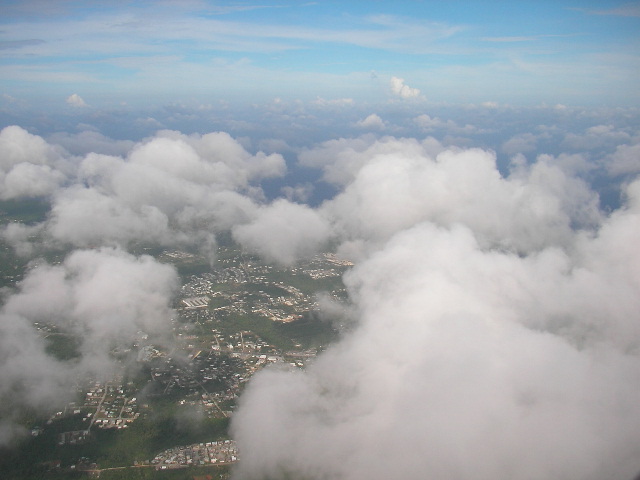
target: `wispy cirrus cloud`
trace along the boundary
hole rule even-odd
[[[591,10],[587,11],[587,13],[599,15],[626,16],[624,17],[640,17],[640,3],[636,2],[632,3],[629,3],[613,8],[605,10]]]
[[[529,42],[535,41],[547,38],[568,37],[574,37],[580,34],[542,34],[540,35],[518,36],[483,37],[481,39],[482,41],[489,42],[506,43]]]
[[[390,16],[375,16],[355,21],[346,28],[316,27],[286,24],[282,22],[262,22],[223,20],[191,12],[176,18],[171,15],[155,14],[148,16],[143,12],[122,14],[117,11],[99,17],[91,16],[84,18],[62,18],[38,23],[24,22],[5,25],[3,34],[10,39],[3,43],[24,47],[41,45],[45,40],[32,41],[12,40],[31,32],[50,39],[48,49],[38,51],[50,55],[68,55],[70,51],[108,54],[115,53],[184,50],[185,45],[192,49],[255,52],[275,52],[292,49],[310,48],[310,42],[321,44],[333,43],[395,51],[425,52],[433,41],[450,37],[463,27],[431,22],[417,22],[410,19]],[[76,45],[78,36],[87,37],[81,46]],[[75,48],[69,49],[71,41],[75,42]],[[24,54],[35,53],[26,50]]]
[[[44,40],[36,39],[28,39],[24,40],[14,40],[0,41],[0,50],[15,49],[36,45],[39,45],[46,42]]]
[[[373,99],[381,97],[381,83],[359,74],[376,70],[384,79],[396,74],[419,81],[431,99],[439,83],[443,84],[448,102],[472,95],[477,103],[491,96],[505,104],[515,99],[495,96],[493,89],[510,90],[512,84],[532,98],[537,94],[547,102],[567,102],[554,96],[564,85],[573,85],[573,64],[583,71],[593,65],[593,55],[621,52],[633,55],[637,34],[629,28],[602,30],[593,20],[585,21],[585,13],[633,17],[638,15],[638,2],[611,9],[604,1],[589,10],[540,6],[534,19],[526,6],[515,6],[507,12],[493,5],[482,6],[485,16],[474,16],[474,9],[437,9],[434,0],[424,2],[424,8],[413,8],[410,2],[400,2],[393,9],[381,2],[332,4],[326,3],[273,2],[269,4],[201,1],[115,2],[97,7],[91,3],[30,1],[6,3],[0,23],[0,61],[14,74],[2,76],[11,87],[3,89],[14,97],[29,96],[20,82],[32,67],[42,75],[28,79],[31,87],[47,92],[47,72],[59,78],[61,72],[90,77],[95,91],[102,85],[111,95],[129,98],[140,90],[132,84],[145,83],[145,89],[164,96],[178,91],[209,93],[213,90],[229,99],[240,90],[260,93],[262,98],[278,96]],[[634,66],[624,62],[613,66],[620,73],[611,74],[610,65],[595,65],[593,69],[602,83],[582,97],[589,104],[593,95],[606,96],[627,89],[626,79],[633,77]],[[541,67],[526,80],[530,85],[522,86],[518,78],[499,78],[510,71],[515,58]],[[218,62],[228,66],[243,61],[239,76],[232,76]],[[334,75],[334,82],[308,80],[309,75]],[[464,89],[459,89],[460,71],[475,82],[465,81]],[[65,92],[80,90],[71,79]],[[540,87],[532,90],[531,81],[541,79]],[[628,19],[611,17],[610,21],[628,23]],[[269,74],[255,77],[255,67]],[[285,85],[277,79],[292,79]],[[366,94],[353,94],[370,88]],[[556,74],[564,69],[563,78]]]

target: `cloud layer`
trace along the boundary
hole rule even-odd
[[[344,278],[359,318],[358,327],[319,357],[304,373],[272,370],[256,375],[243,397],[232,427],[244,455],[235,478],[271,478],[283,475],[325,479],[440,478],[522,479],[539,478],[594,479],[609,478],[630,479],[640,471],[640,393],[636,386],[640,378],[640,309],[640,258],[633,239],[640,234],[640,181],[628,185],[625,206],[605,218],[597,209],[597,195],[562,162],[545,155],[529,166],[516,160],[508,177],[499,175],[493,154],[480,150],[448,149],[432,157],[425,146],[410,139],[361,144],[345,141],[323,147],[340,150],[326,171],[347,185],[341,194],[323,206],[343,241],[341,251],[358,255],[358,265]]]
[[[73,157],[64,151],[58,152],[41,138],[30,134],[18,127],[8,127],[0,133],[0,149],[4,154],[3,198],[16,198],[32,196],[50,196],[52,207],[48,220],[41,226],[48,241],[82,247],[101,245],[125,247],[133,242],[197,247],[207,255],[215,243],[213,233],[256,218],[262,193],[255,183],[263,179],[283,175],[287,167],[280,154],[250,154],[235,140],[223,132],[187,136],[174,131],[161,131],[155,136],[132,146],[125,156],[89,153],[82,157]],[[63,170],[58,163],[71,165]]]
[[[65,179],[63,160],[61,153],[47,143],[40,137],[30,134],[22,128],[15,126],[10,126],[0,130],[0,199],[5,200],[28,196],[37,196],[48,195],[54,192]]]
[[[298,152],[300,167],[317,169],[338,192],[315,207],[290,200],[304,197],[309,184],[289,185],[282,190],[290,199],[267,200],[260,182],[286,174],[286,164],[280,154],[250,153],[240,141],[223,132],[187,135],[165,129],[139,142],[112,142],[98,135],[57,136],[74,154],[16,126],[0,131],[2,199],[41,196],[52,202],[48,219],[37,225],[7,225],[1,233],[23,253],[52,245],[83,249],[70,254],[62,265],[35,267],[5,300],[1,313],[1,397],[4,401],[2,435],[5,441],[17,432],[10,398],[23,399],[33,409],[57,397],[78,373],[109,371],[109,349],[126,344],[137,331],[166,329],[176,272],[146,257],[137,258],[124,251],[137,242],[193,248],[212,256],[218,233],[227,231],[242,247],[276,263],[289,264],[335,244],[337,252],[358,264],[345,278],[351,304],[345,310],[355,327],[303,372],[266,370],[251,380],[233,422],[233,432],[243,451],[236,478],[272,478],[285,473],[295,477],[331,479],[389,478],[573,479],[632,478],[640,469],[640,393],[636,387],[640,378],[640,256],[635,245],[640,235],[640,181],[636,179],[637,136],[601,123],[572,136],[548,128],[500,142],[508,163],[500,170],[498,154],[488,149],[456,147],[444,140],[365,135],[326,141]],[[83,338],[76,361],[52,360],[33,322],[48,322]],[[587,181],[596,166],[623,183],[624,202],[612,212],[601,211],[598,194]],[[410,116],[412,127],[461,134],[480,130],[424,114]],[[554,135],[569,152],[525,157]],[[577,149],[584,141],[603,154],[598,165]],[[360,127],[380,127],[381,117],[370,115]],[[385,115],[384,130],[393,132],[392,116]],[[83,142],[100,148],[79,148]]]

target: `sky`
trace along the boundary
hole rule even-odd
[[[304,371],[269,368],[255,375],[241,397],[230,427],[243,455],[233,479],[292,478],[351,480],[388,478],[630,480],[640,473],[640,114],[638,46],[639,2],[280,2],[276,3],[3,1],[0,19],[0,200],[6,205],[36,198],[49,208],[41,222],[2,224],[0,239],[26,266],[21,278],[0,292],[0,445],[17,445],[27,433],[19,421],[25,413],[63,405],[79,375],[106,376],[119,368],[108,353],[140,336],[157,345],[171,346],[171,306],[180,283],[175,269],[139,252],[139,245],[198,252],[213,263],[221,234],[269,263],[289,266],[328,249],[356,264],[343,278],[349,298],[342,303],[319,291],[320,318],[349,328]],[[65,361],[52,358],[34,325],[43,321],[79,337],[79,357]],[[55,264],[44,259],[63,255]]]
[[[4,1],[0,2],[0,88],[5,96],[24,102],[60,102],[74,94],[91,106],[129,104],[138,106],[161,102],[210,102],[222,99],[253,102],[279,97],[283,99],[352,98],[359,101],[380,102],[392,95],[386,87],[391,77],[401,78],[432,102],[476,103],[495,102],[522,105],[566,103],[573,105],[639,105],[638,85],[640,4],[606,1],[398,1],[305,2],[123,1]]]

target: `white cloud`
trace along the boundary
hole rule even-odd
[[[477,133],[478,129],[472,125],[468,124],[462,127],[452,120],[443,120],[437,117],[432,117],[426,114],[421,114],[413,119],[414,123],[425,131],[444,130],[452,133],[465,134]]]
[[[614,153],[610,155],[606,164],[606,168],[609,174],[613,176],[631,174],[636,174],[640,173],[640,144],[636,144],[632,145],[619,145]]]
[[[598,210],[598,197],[579,176],[590,169],[586,154],[540,155],[530,164],[516,154],[507,175],[500,174],[493,151],[444,146],[438,140],[369,135],[327,141],[298,153],[301,165],[320,169],[340,193],[317,208],[291,202],[308,196],[312,186],[302,183],[281,190],[290,200],[263,201],[259,181],[285,174],[285,161],[279,154],[250,153],[241,141],[223,132],[188,135],[166,130],[137,143],[111,143],[108,138],[92,134],[52,138],[83,156],[78,158],[15,126],[0,131],[0,168],[15,192],[49,191],[52,211],[43,225],[4,227],[2,237],[28,255],[30,235],[98,250],[74,252],[59,266],[44,265],[30,272],[0,310],[0,372],[0,439],[16,435],[12,398],[34,407],[62,399],[76,373],[106,371],[109,345],[124,345],[139,329],[156,332],[165,330],[176,272],[150,258],[136,258],[115,247],[141,241],[164,245],[189,245],[211,255],[217,231],[230,230],[237,243],[268,260],[289,265],[332,244],[359,263],[345,278],[352,305],[344,308],[329,303],[328,317],[348,316],[354,330],[301,373],[265,371],[251,380],[232,425],[244,455],[238,474],[276,476],[288,468],[291,477],[360,478],[560,478],[586,480],[633,477],[640,469],[640,407],[638,346],[640,342],[640,258],[636,245],[640,232],[640,182],[627,176],[626,205],[606,216]],[[610,173],[634,174],[637,152],[629,134],[604,122],[582,133],[599,144],[618,147],[608,159]],[[82,335],[81,359],[74,365],[53,360],[31,324],[42,319]],[[453,122],[422,114],[413,119],[422,128],[464,129]],[[513,153],[527,148],[539,137],[520,135],[504,143]],[[263,143],[271,152],[290,147],[271,138]],[[363,120],[378,126],[382,119],[374,114]]]
[[[635,477],[640,469],[640,363],[637,350],[640,340],[640,255],[634,241],[640,234],[640,180],[627,188],[627,205],[606,218],[597,211],[597,196],[549,156],[540,156],[533,165],[519,164],[506,179],[497,171],[493,154],[479,150],[447,150],[434,157],[427,156],[413,139],[351,149],[353,143],[343,142],[335,164],[352,159],[346,189],[323,208],[325,216],[336,221],[339,237],[353,246],[357,241],[368,246],[356,267],[344,279],[359,319],[357,329],[326,351],[303,372],[263,371],[252,379],[233,418],[232,431],[244,455],[237,476],[278,476],[359,479],[483,478],[494,479],[564,478],[574,480]],[[337,144],[324,146],[336,153]],[[391,144],[396,150],[381,153]]]
[[[324,173],[324,180],[336,185],[345,186],[351,182],[359,170],[376,156],[397,152],[407,152],[407,155],[436,154],[445,149],[436,139],[429,137],[420,142],[415,139],[400,139],[390,136],[385,136],[379,139],[372,134],[366,134],[356,138],[347,139],[343,138],[327,141],[312,149],[303,150],[299,155],[299,160],[302,165],[322,169]]]
[[[42,409],[47,412],[54,406],[61,406],[73,396],[78,376],[90,374],[99,378],[114,373],[119,368],[109,356],[114,348],[130,348],[139,331],[147,332],[150,342],[167,345],[171,313],[169,301],[177,285],[177,274],[172,267],[158,263],[151,257],[135,257],[119,250],[102,249],[74,252],[60,265],[41,265],[29,271],[19,285],[17,292],[7,297],[0,311],[0,354],[3,360],[0,366],[0,412],[3,419],[0,423],[0,444],[8,443],[20,430],[16,427],[17,415],[25,409]],[[78,357],[71,361],[58,360],[47,352],[47,343],[34,327],[34,322],[46,323],[78,339]]]
[[[414,119],[415,123],[422,128],[427,129],[431,129],[440,127],[446,123],[436,117],[433,118],[426,114],[421,114]]]
[[[328,478],[424,478],[428,476],[447,479],[464,477],[525,479],[562,477],[571,479],[632,478],[638,469],[638,394],[632,385],[640,376],[637,359],[605,346],[602,357],[575,345],[552,325],[528,327],[526,320],[542,316],[535,306],[557,303],[558,311],[544,313],[549,319],[563,311],[564,288],[584,298],[592,293],[590,286],[566,273],[566,259],[550,251],[544,256],[523,260],[507,253],[485,252],[474,241],[472,233],[464,228],[439,229],[425,223],[402,233],[366,262],[357,267],[347,280],[363,322],[354,334],[324,354],[306,373],[266,372],[257,376],[248,388],[233,422],[233,432],[244,452],[239,474],[262,474],[320,472]],[[615,312],[619,325],[631,325],[622,307]],[[565,313],[565,320],[580,322],[580,312]],[[603,299],[600,294],[588,302],[593,307]],[[402,458],[402,462],[390,466],[389,458]],[[543,288],[544,280],[555,282]]]
[[[130,140],[115,140],[104,135],[96,131],[91,130],[89,125],[81,125],[85,128],[82,132],[75,134],[71,134],[64,132],[57,132],[51,135],[47,139],[48,143],[60,145],[67,151],[75,155],[86,155],[90,153],[95,153],[111,155],[126,155],[136,143]]]
[[[269,138],[260,140],[258,146],[260,150],[266,153],[275,153],[290,152],[295,150],[282,139]]]
[[[21,163],[12,168],[7,174],[0,173],[0,182],[2,192],[0,198],[7,199],[36,196],[45,196],[51,194],[64,180],[64,176],[59,172],[52,170],[49,166],[43,165],[36,165],[29,163]]]
[[[616,129],[613,125],[600,124],[587,128],[583,134],[578,134],[570,133],[566,134],[562,144],[563,147],[573,149],[579,151],[588,151],[600,148],[604,148],[614,146],[620,144],[629,142],[631,136],[627,132]]]
[[[62,152],[51,146],[40,137],[29,133],[25,130],[16,126],[8,126],[0,131],[0,199],[10,199],[35,196],[46,196],[52,194],[66,179],[67,166]]]
[[[514,155],[520,153],[528,153],[534,151],[536,147],[538,139],[536,135],[529,133],[522,133],[514,136],[502,144],[501,150],[508,155]]]
[[[619,16],[630,17],[640,17],[640,5],[638,5],[634,2],[630,2],[614,8],[607,10],[589,10],[586,12],[590,14],[603,15]]]
[[[34,251],[34,246],[30,243],[29,239],[40,233],[42,229],[42,225],[33,225],[29,226],[18,222],[11,222],[4,226],[4,228],[0,229],[0,235],[4,241],[11,245],[17,255],[24,257],[28,257],[32,255]]]
[[[325,99],[321,97],[317,97],[317,99],[311,102],[314,105],[321,107],[327,107],[331,106],[342,107],[351,106],[355,105],[355,101],[351,98]]]
[[[404,79],[393,76],[390,81],[391,92],[405,99],[418,97],[420,94],[420,89],[410,87],[404,83]]]
[[[67,96],[66,102],[73,107],[77,107],[81,108],[83,107],[87,107],[88,105],[79,95],[74,93],[68,97]]]
[[[248,221],[258,207],[255,201],[262,197],[262,191],[255,184],[263,179],[284,175],[286,163],[280,154],[248,153],[236,139],[223,132],[187,136],[173,131],[162,131],[153,137],[136,144],[129,142],[114,142],[92,131],[72,138],[58,135],[53,139],[80,151],[88,149],[126,153],[126,157],[91,153],[80,159],[71,157],[65,152],[59,152],[42,139],[29,134],[18,127],[7,127],[0,135],[0,151],[4,152],[0,181],[4,183],[3,198],[13,198],[20,195],[52,195],[52,211],[44,226],[45,241],[52,237],[57,241],[81,247],[101,245],[124,246],[139,240],[167,245],[188,245],[200,247],[208,256],[211,252],[213,231],[228,229],[233,225]],[[60,188],[67,179],[70,185]]]
[[[288,186],[282,187],[281,191],[289,201],[295,202],[299,202],[303,203],[307,202],[313,193],[315,188],[313,184],[307,181],[306,183],[293,186]]]
[[[40,137],[36,135],[32,135],[22,128],[17,126],[7,126],[0,131],[0,165],[1,168],[6,171],[12,167],[21,163],[28,163],[38,165],[43,165],[56,159],[59,154]]]
[[[51,218],[47,225],[47,232],[57,240],[76,246],[85,247],[96,245],[127,245],[133,241],[142,241],[155,242],[166,245],[174,243],[176,240],[169,226],[169,217],[156,206],[145,204],[131,205],[127,200],[101,193],[96,189],[76,186],[65,190],[56,195],[51,213]]]
[[[256,218],[251,222],[234,227],[232,231],[234,239],[244,247],[271,261],[286,265],[290,265],[300,258],[304,258],[318,252],[321,247],[325,245],[331,234],[329,223],[314,210],[304,205],[292,203],[281,198],[268,206],[263,207],[256,212]]]
[[[385,128],[386,126],[385,122],[376,114],[374,113],[361,120],[355,123],[355,126],[362,129],[369,129],[380,130]]]
[[[477,149],[462,150],[454,149],[442,151],[442,147],[426,142],[420,143],[412,139],[386,138],[372,143],[345,141],[338,143],[327,143],[325,147],[304,157],[305,161],[327,159],[331,162],[324,165],[328,177],[347,185],[341,193],[322,206],[342,238],[383,242],[399,231],[423,221],[450,226],[459,222],[472,228],[484,245],[526,251],[542,247],[552,240],[562,245],[570,238],[573,225],[590,226],[599,220],[598,198],[582,181],[572,177],[554,157],[541,157],[532,165],[514,169],[509,177],[503,178],[497,169],[495,154]]]
[[[154,118],[152,117],[147,117],[145,118],[139,118],[135,120],[135,124],[139,126],[148,127],[148,128],[161,129],[166,128],[165,125],[160,122]]]
[[[494,101],[486,101],[481,103],[481,106],[491,109],[497,109],[499,106],[500,105],[496,102]]]

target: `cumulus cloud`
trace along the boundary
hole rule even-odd
[[[87,107],[88,105],[79,95],[74,93],[68,97],[67,96],[66,103],[74,107],[80,108]]]
[[[169,217],[156,206],[145,204],[131,205],[119,198],[101,193],[96,188],[86,188],[77,186],[63,190],[56,196],[46,231],[56,239],[76,246],[85,247],[95,245],[126,245],[132,241],[145,241],[163,244],[170,244],[174,241],[169,225]]]
[[[121,152],[125,155],[89,153],[82,158],[61,154],[41,138],[29,134],[18,127],[7,127],[0,137],[0,150],[5,152],[0,179],[6,184],[1,195],[6,198],[29,195],[52,195],[52,208],[42,232],[53,240],[81,247],[103,245],[126,246],[132,242],[141,241],[164,245],[190,245],[210,254],[215,232],[249,220],[263,196],[257,184],[264,179],[283,175],[286,169],[285,160],[278,154],[250,153],[236,140],[223,131],[201,135],[186,135],[172,131],[160,131],[155,136],[136,144],[115,142],[111,149],[105,148],[106,137],[89,133],[75,138],[57,136],[56,141],[91,144],[94,150]],[[70,163],[74,164],[63,172],[60,167]],[[68,186],[60,187],[68,176]]]
[[[593,149],[610,147],[629,142],[631,138],[630,134],[624,131],[617,129],[612,125],[599,124],[588,128],[582,134],[571,133],[567,133],[562,143],[563,147],[575,150],[588,151]]]
[[[93,130],[88,129],[76,134],[71,134],[64,132],[57,132],[48,137],[48,143],[62,146],[67,151],[74,155],[86,155],[90,153],[95,153],[111,155],[126,155],[136,143],[130,140],[115,140]]]
[[[234,227],[232,231],[234,239],[246,248],[260,255],[268,260],[287,265],[291,265],[299,258],[308,256],[318,251],[320,247],[326,243],[330,235],[330,227],[328,222],[315,211],[304,205],[297,204],[281,199],[268,206],[260,208],[256,213],[256,218],[251,222]]]
[[[373,113],[363,119],[356,122],[355,126],[359,128],[375,130],[376,129],[384,129],[386,125],[384,121],[377,114]]]
[[[639,339],[636,318],[628,315],[638,299],[626,298],[631,303],[620,307],[613,301],[607,301],[607,320],[614,334],[597,322],[584,332],[581,315],[593,307],[603,314],[602,298],[608,294],[617,295],[619,284],[608,288],[592,282],[607,279],[606,272],[585,264],[573,263],[560,253],[551,251],[527,258],[481,248],[466,227],[444,229],[423,223],[401,233],[346,278],[360,313],[361,326],[340,344],[328,351],[305,373],[264,372],[249,386],[232,427],[244,455],[237,478],[290,474],[318,478],[469,478],[568,478],[575,479],[632,478],[640,467],[638,459],[639,394],[633,385],[640,379],[638,357],[626,352]],[[575,298],[589,298],[581,309],[574,311]],[[589,319],[602,318],[593,311]]]
[[[522,134],[518,134],[510,138],[510,139],[503,143],[502,147],[502,151],[508,155],[514,155],[520,153],[528,153],[535,150],[538,139],[536,135],[529,133],[524,133]]]
[[[508,178],[502,177],[497,168],[495,154],[477,149],[460,150],[452,149],[440,152],[434,156],[428,150],[433,146],[408,139],[391,139],[374,143],[361,152],[352,152],[350,148],[335,156],[330,172],[336,169],[351,180],[340,194],[323,205],[327,216],[333,219],[334,227],[341,238],[374,242],[385,241],[397,232],[423,221],[446,226],[461,223],[473,229],[484,244],[522,251],[540,248],[552,240],[560,245],[568,241],[576,224],[587,227],[599,222],[598,198],[584,182],[566,173],[552,156],[544,156],[532,165],[521,164],[513,169]],[[351,159],[351,164],[343,161],[343,156]]]
[[[4,229],[0,230],[0,237],[13,248],[16,254],[22,257],[28,257],[34,253],[34,246],[30,240],[42,232],[42,225],[26,225],[22,223],[12,222],[7,224]]]
[[[13,199],[22,197],[45,196],[51,194],[65,181],[67,169],[63,157],[63,152],[50,145],[39,136],[30,134],[25,130],[17,126],[8,126],[0,131],[0,199]]]
[[[321,107],[344,107],[351,106],[355,105],[355,101],[351,98],[326,99],[317,96],[317,99],[311,102],[314,105]]]
[[[0,313],[0,410],[3,421],[0,425],[0,442],[7,443],[19,432],[14,417],[23,407],[48,410],[53,405],[62,405],[74,391],[74,386],[81,375],[100,377],[113,373],[118,366],[110,359],[110,352],[115,348],[129,348],[139,332],[145,332],[155,343],[166,344],[170,327],[171,311],[168,304],[177,285],[177,274],[172,267],[158,263],[151,256],[136,257],[116,249],[75,251],[60,265],[42,264],[30,270],[18,286],[18,290],[6,299]],[[33,325],[39,324],[57,328],[57,334],[69,335],[78,340],[78,357],[70,360],[60,360],[47,353],[47,331],[38,332]]]
[[[22,163],[15,166],[0,178],[2,182],[2,193],[0,196],[3,199],[7,199],[36,196],[45,196],[53,192],[64,179],[62,174],[45,165],[36,165],[29,163]]]
[[[306,183],[293,186],[286,186],[281,189],[282,192],[289,201],[299,202],[303,203],[307,202],[313,193],[314,189],[314,185],[310,182],[306,182]]]
[[[418,97],[420,94],[420,89],[410,87],[404,83],[404,79],[393,76],[390,81],[390,85],[392,93],[401,97],[405,99]]]
[[[75,246],[100,248],[74,252],[60,265],[43,264],[29,271],[15,293],[6,296],[0,317],[0,442],[17,435],[15,403],[35,408],[60,400],[78,374],[110,371],[109,349],[126,346],[138,331],[163,333],[172,311],[167,307],[176,283],[176,272],[148,257],[137,258],[121,250],[134,241],[190,246],[213,253],[217,231],[229,230],[240,245],[270,261],[288,265],[331,244],[358,263],[345,277],[350,303],[346,306],[321,297],[325,317],[336,324],[350,324],[342,340],[320,355],[303,373],[266,369],[251,380],[231,425],[242,452],[237,478],[274,478],[281,476],[330,479],[393,478],[570,479],[632,478],[640,469],[640,359],[640,258],[636,246],[640,231],[640,190],[631,135],[604,124],[583,132],[615,152],[607,158],[610,175],[625,174],[625,205],[606,215],[599,208],[598,196],[583,179],[591,167],[585,154],[538,155],[530,164],[520,153],[533,141],[529,136],[513,137],[508,149],[514,154],[507,173],[499,172],[494,151],[446,147],[438,140],[369,135],[327,141],[299,152],[300,165],[319,169],[339,193],[316,208],[292,202],[303,199],[312,187],[303,183],[280,190],[289,198],[266,202],[259,187],[261,180],[283,175],[287,166],[279,154],[251,153],[240,141],[221,131],[199,136],[164,130],[143,141],[106,148],[109,139],[93,135],[50,139],[74,151],[73,155],[15,126],[0,132],[2,181],[14,187],[10,197],[36,191],[48,192],[52,203],[47,221],[36,226],[5,226],[2,238],[29,253],[28,239],[35,236]],[[46,322],[81,339],[76,360],[55,360],[47,352],[47,340],[34,329],[34,322]],[[413,122],[425,129],[458,127],[434,117],[418,115]],[[31,181],[5,180],[11,175]]]
[[[447,124],[437,117],[432,117],[426,114],[422,114],[417,117],[414,120],[415,123],[422,128],[427,129],[431,129],[441,127]],[[450,124],[454,123],[449,119]]]
[[[324,180],[339,186],[344,186],[352,182],[358,171],[375,157],[395,152],[406,152],[407,155],[436,154],[444,150],[444,146],[437,140],[432,137],[428,137],[421,141],[414,139],[400,139],[390,136],[386,136],[379,139],[370,133],[356,138],[343,138],[327,141],[313,148],[303,150],[299,155],[299,160],[302,165],[321,169],[324,173]]]
[[[167,127],[162,123],[156,119],[152,117],[147,117],[145,118],[139,118],[135,120],[135,124],[140,127],[150,128],[155,129],[162,129]]]
[[[636,174],[640,173],[640,144],[636,144],[632,145],[621,145],[617,147],[614,153],[609,156],[606,166],[608,173],[613,176],[631,174]]]
[[[468,124],[462,127],[460,126],[450,119],[445,121],[437,117],[432,117],[426,114],[422,114],[414,118],[414,123],[422,129],[426,131],[443,130],[455,133],[465,133],[467,134],[476,132],[479,130],[472,125]]]
[[[322,207],[324,216],[333,220],[336,236],[351,248],[361,245],[358,265],[344,277],[358,325],[303,372],[266,370],[252,378],[231,425],[243,454],[235,478],[275,478],[279,476],[334,479],[430,478],[451,479],[462,478],[503,479],[554,478],[597,480],[603,478],[632,479],[640,470],[640,393],[635,386],[640,380],[640,319],[640,257],[633,239],[640,235],[640,180],[626,188],[627,204],[607,217],[599,213],[597,195],[574,173],[581,169],[579,159],[540,155],[532,165],[516,160],[508,177],[497,172],[494,153],[473,149],[448,149],[431,156],[417,141],[397,140],[355,145],[348,141],[322,146],[316,154],[308,152],[307,161],[328,162],[328,150],[335,154],[332,167],[345,171],[343,192]]]

